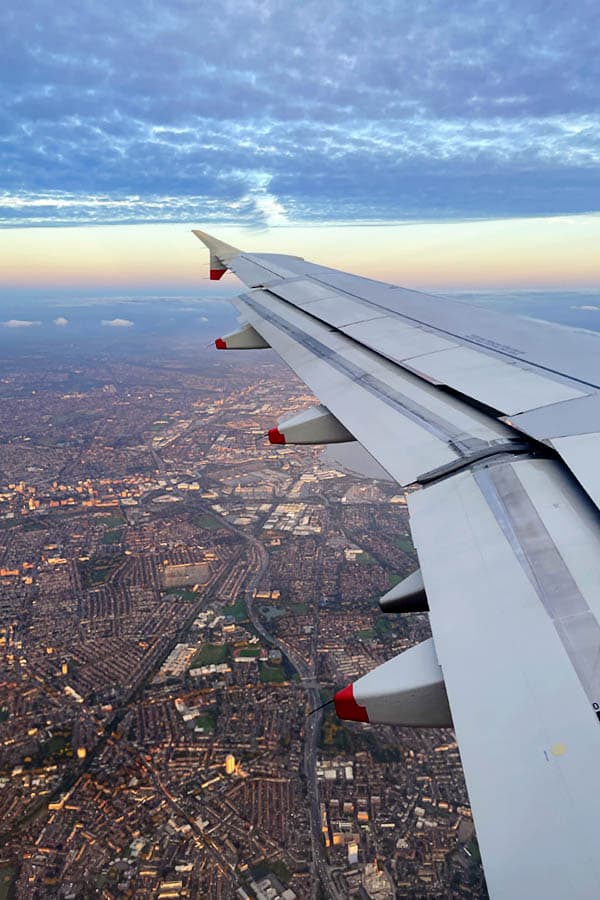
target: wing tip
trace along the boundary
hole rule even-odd
[[[235,257],[240,255],[241,251],[237,248],[224,242],[217,238],[199,229],[192,229],[192,233],[206,246],[209,251],[210,256],[209,271],[209,277],[211,281],[216,281],[220,279],[230,267],[230,263]]]
[[[191,229],[192,233],[208,248],[211,253],[223,262],[236,256],[242,252],[240,249],[217,238],[200,229]]]

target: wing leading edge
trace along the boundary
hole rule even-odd
[[[593,797],[600,788],[600,562],[600,482],[591,475],[590,446],[600,429],[588,410],[598,408],[598,339],[540,324],[546,344],[527,320],[516,321],[467,306],[326,269],[295,257],[244,253],[196,231],[222,267],[229,268],[252,289],[235,300],[243,321],[273,347],[318,396],[334,419],[369,451],[400,485],[413,487],[408,496],[411,528],[419,558],[435,646],[432,661],[435,678],[441,668],[463,762],[490,893],[495,898],[526,896],[589,898],[600,896],[600,858]],[[351,699],[361,720],[369,719],[368,711]],[[548,336],[563,349],[553,358]],[[568,469],[586,473],[582,486]],[[570,423],[566,435],[558,419]]]

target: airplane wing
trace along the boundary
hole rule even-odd
[[[600,783],[600,336],[541,322],[505,316],[492,311],[344,273],[290,256],[246,253],[195,230],[211,252],[211,278],[231,269],[250,289],[235,299],[244,327],[220,341],[223,348],[272,346],[320,399],[322,404],[279,425],[269,435],[276,444],[357,440],[407,492],[411,529],[421,570],[381,600],[384,610],[428,608],[433,638],[391,660],[335,696],[339,715],[364,721],[420,725],[453,724],[459,744],[489,891],[492,898],[600,898],[600,845],[596,809]]]

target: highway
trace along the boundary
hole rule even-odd
[[[310,805],[310,835],[314,870],[328,896],[337,900],[344,900],[333,880],[326,857],[321,826],[321,815],[319,805],[319,792],[317,774],[317,748],[324,711],[320,710],[306,717],[304,752],[304,770],[307,793]],[[318,636],[318,622],[315,623],[310,667],[284,640],[273,636],[265,627],[256,610],[254,602],[254,593],[269,564],[268,554],[262,543],[255,538],[248,535],[244,535],[256,548],[260,562],[256,570],[248,580],[245,591],[245,597],[248,615],[255,629],[267,643],[279,649],[288,659],[300,677],[300,682],[307,694],[307,710],[313,710],[320,706],[322,701],[314,671]],[[317,879],[314,880],[313,897],[317,898],[318,888]]]
[[[269,556],[264,544],[252,534],[235,526],[225,518],[221,517],[208,505],[194,498],[193,505],[198,509],[220,520],[223,526],[251,545],[253,550],[252,571],[248,573],[244,590],[244,595],[249,618],[255,630],[267,644],[280,650],[287,658],[300,677],[300,682],[306,692],[308,710],[316,709],[322,702],[314,670],[317,657],[318,619],[314,624],[312,653],[310,666],[282,639],[275,636],[268,631],[256,610],[254,595],[269,566]],[[318,896],[318,882],[320,881],[326,895],[334,900],[344,900],[332,876],[332,871],[327,861],[322,832],[317,773],[317,747],[324,713],[320,710],[308,716],[306,722],[304,748],[304,770],[306,789],[309,803],[310,835],[314,874],[313,900]]]

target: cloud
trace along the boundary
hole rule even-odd
[[[0,113],[2,182],[0,224],[11,225],[166,221],[274,225],[317,220],[362,221],[485,216],[566,214],[595,211],[600,205],[594,187],[600,155],[598,0],[579,0],[576,15],[561,0],[528,0],[525,16],[519,0],[468,0],[449,6],[445,0],[379,0],[376,18],[367,3],[328,0],[326,14],[318,0],[296,4],[255,0],[221,0],[208,43],[203,36],[204,5],[167,0],[158,7],[150,0],[131,0],[123,11],[117,32],[110,12],[91,0],[65,0],[53,15],[47,0],[12,7],[3,18],[4,51],[0,60]]]
[[[60,326],[62,327],[67,326],[69,320],[63,316],[59,316],[53,320],[53,322],[56,326]]]
[[[110,320],[102,320],[102,325],[105,326],[121,328],[127,328],[133,326],[134,322],[128,319],[122,318],[114,318]]]
[[[600,306],[594,305],[580,305],[578,306],[571,306],[571,309],[585,311],[600,311]]]
[[[4,327],[11,328],[27,328],[41,325],[41,321],[27,320],[10,319],[1,323]]]

